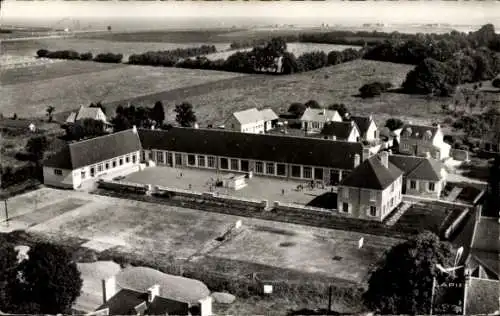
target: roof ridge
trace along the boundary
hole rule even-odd
[[[80,140],[76,142],[68,143],[68,144],[70,147],[74,145],[79,144],[86,142],[91,141],[98,139],[101,139],[118,134],[134,130],[132,129],[128,129],[117,132],[106,134],[107,135],[103,135],[96,137]]]

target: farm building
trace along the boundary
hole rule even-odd
[[[378,140],[379,136],[378,129],[371,115],[366,117],[364,116],[350,116],[350,120],[354,122],[358,128],[360,133],[361,140],[364,140],[370,142]]]
[[[450,155],[451,146],[445,142],[443,138],[444,136],[439,124],[436,126],[428,126],[410,124],[403,126],[399,139],[399,153],[408,154],[416,156],[426,156],[429,152],[436,160],[442,160],[448,158]]]
[[[354,158],[356,154],[363,159],[370,157],[370,152],[359,143],[326,140],[318,138],[294,137],[276,135],[243,133],[214,129],[203,129],[174,127],[168,130],[159,130],[133,129],[69,144],[65,148],[44,162],[44,182],[49,185],[70,188],[77,188],[87,179],[96,179],[105,175],[130,173],[138,170],[140,163],[152,161],[160,166],[197,168],[246,173],[252,173],[258,175],[301,180],[316,180],[335,185],[354,168]]]
[[[399,155],[389,155],[389,162],[397,167],[404,172],[403,183],[403,194],[426,196],[437,198],[439,198],[446,184],[446,171],[443,164],[439,161],[433,158],[431,158],[429,153],[429,157],[423,157]]]
[[[352,142],[356,142],[360,141],[360,132],[355,122],[354,121],[348,122],[339,122],[333,121],[325,124],[321,131],[321,135],[326,139],[345,141]]]
[[[301,127],[309,133],[319,133],[324,127],[325,123],[334,121],[335,122],[342,122],[342,118],[339,113],[335,110],[319,109],[307,108],[303,114],[300,119],[301,123]]]
[[[207,316],[212,315],[212,299],[209,291],[205,284],[197,280],[165,274],[150,268],[142,267],[130,267],[120,271],[117,275],[103,281],[103,304],[93,313],[97,315],[194,315]],[[152,284],[147,284],[147,282],[156,282]]]
[[[339,211],[361,219],[366,219],[382,221],[388,215],[402,202],[402,184],[403,172],[391,163],[389,161],[389,154],[382,151],[379,155],[373,156],[361,162],[360,157],[356,157],[356,163],[357,167],[345,178],[339,184],[337,200],[337,206]]]
[[[77,124],[86,119],[90,119],[102,121],[105,125],[106,128],[108,128],[112,125],[108,121],[106,116],[101,108],[95,107],[87,107],[81,106],[77,112],[73,112],[66,118],[65,124]]]
[[[255,108],[251,108],[243,111],[235,112],[229,117],[225,124],[231,130],[240,132],[249,133],[261,134],[266,132],[272,129],[275,125],[278,119],[278,117],[272,109],[259,110]]]

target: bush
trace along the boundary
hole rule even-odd
[[[41,49],[36,52],[37,56],[41,58],[43,57],[47,57],[47,56],[49,52],[49,51],[45,49]]]
[[[498,88],[500,88],[500,78],[498,77],[492,80],[492,86]]]
[[[111,63],[121,63],[123,58],[123,56],[122,54],[104,53],[106,54],[98,54],[94,59],[94,61],[98,62]]]
[[[368,98],[376,96],[378,96],[382,93],[387,91],[387,90],[393,86],[390,82],[383,82],[385,83],[378,82],[375,82],[367,84],[363,85],[359,90],[361,98]]]
[[[86,61],[92,60],[93,58],[93,56],[91,52],[86,52],[88,53],[84,53],[80,55],[80,59]]]

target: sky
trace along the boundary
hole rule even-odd
[[[131,17],[267,17],[306,18],[329,18],[356,23],[439,23],[462,24],[480,24],[490,22],[496,25],[500,24],[500,1],[379,1],[353,2],[336,0],[295,2],[283,1],[264,2],[260,1],[161,1],[121,1],[117,0],[101,1],[75,1],[55,0],[33,1],[4,0],[1,7],[0,18],[8,19],[15,18],[36,18],[45,17],[49,19],[63,18],[104,17],[110,18]]]

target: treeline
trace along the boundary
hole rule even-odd
[[[455,53],[464,49],[477,49],[481,47],[485,47],[494,51],[500,51],[500,35],[496,34],[493,24],[486,24],[477,31],[467,34],[454,31],[443,35],[427,34],[418,34],[411,38],[394,38],[369,48],[365,54],[364,59],[417,65],[427,58],[431,58],[442,62],[454,57]]]
[[[184,48],[180,48],[172,50],[162,51],[149,51],[145,53],[141,54],[134,54],[129,57],[128,64],[141,65],[160,66],[171,67],[183,59],[203,55],[209,54],[217,52],[216,46],[212,45],[203,45],[199,47]]]
[[[114,63],[121,63],[123,58],[122,54],[105,53],[99,54],[94,57],[91,52],[80,53],[73,50],[69,50],[51,51],[45,49],[41,49],[37,51],[37,56],[41,58],[61,59],[74,60],[79,60],[90,61],[92,60],[97,62]]]
[[[474,49],[468,48],[455,53],[453,57],[444,62],[441,62],[432,58],[427,58],[419,64],[407,74],[406,78],[402,85],[403,91],[407,93],[418,94],[428,94],[444,96],[449,96],[455,91],[455,87],[460,84],[493,79],[500,71],[500,58],[499,54],[485,47],[484,48]]]

